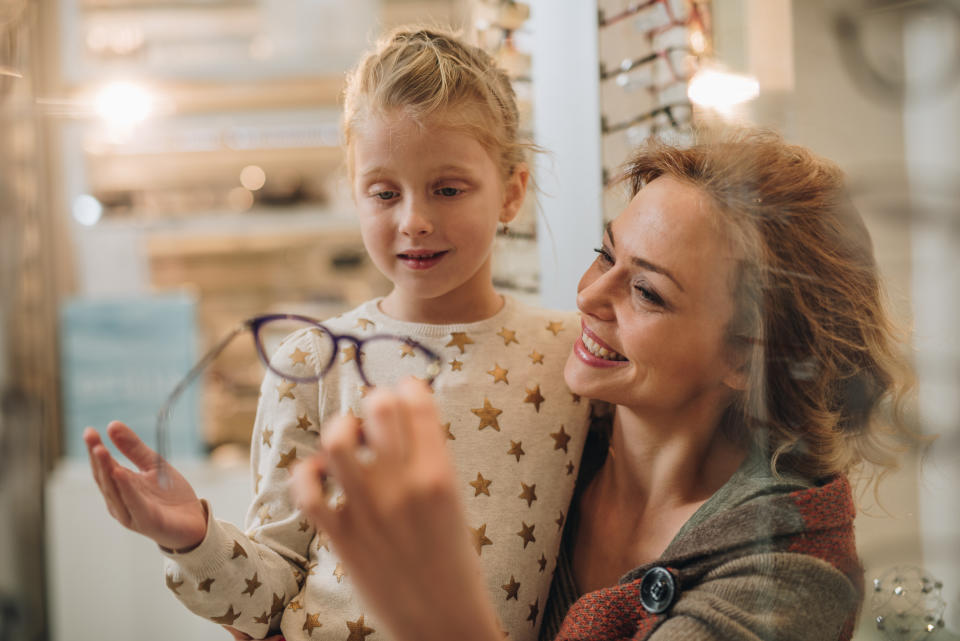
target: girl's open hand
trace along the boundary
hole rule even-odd
[[[152,539],[162,547],[179,550],[198,546],[206,534],[206,510],[187,480],[169,464],[161,461],[156,453],[138,438],[131,428],[115,420],[107,426],[107,434],[120,451],[139,468],[137,472],[118,464],[101,441],[99,434],[93,428],[87,428],[83,435],[87,448],[94,477],[105,499],[109,513],[124,526]]]
[[[341,417],[324,427],[321,452],[295,467],[293,492],[305,514],[330,538],[351,579],[396,639],[413,641],[501,639],[500,628],[484,588],[480,563],[470,540],[445,439],[430,390],[421,382],[413,380],[402,383],[397,391],[374,390],[366,400],[364,424],[349,415]],[[344,502],[337,508],[324,493],[324,476],[331,475],[344,491]]]

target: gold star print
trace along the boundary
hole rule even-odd
[[[493,480],[484,479],[478,471],[477,480],[469,482],[470,485],[475,488],[475,496],[479,496],[481,494],[490,495],[489,487]]]
[[[564,520],[564,515],[562,511],[557,511],[559,512],[559,514],[558,518],[554,521],[557,525],[558,527],[558,531],[563,528]]]
[[[551,433],[550,435],[555,441],[554,449],[557,450],[562,449],[566,453],[568,453],[568,443],[571,437],[566,433],[563,425],[562,424],[559,431],[555,433]]]
[[[258,472],[256,475],[255,482],[255,493],[259,493],[259,485],[262,479],[262,474],[261,476]]]
[[[460,361],[455,359],[451,361],[450,360],[449,364],[451,367],[451,371],[461,371],[462,369],[463,363]]]
[[[539,613],[539,602],[538,600],[534,603],[529,605],[530,610],[528,616],[526,620],[531,622],[531,625],[534,626]]]
[[[357,360],[357,351],[355,345],[351,345],[343,348],[343,354],[342,363],[346,363]],[[360,354],[361,358],[365,355],[361,352]]]
[[[486,372],[494,378],[493,384],[501,381],[509,385],[509,382],[507,378],[508,370],[502,368],[497,364],[495,364],[495,368]]]
[[[298,525],[299,527],[298,531],[303,532],[305,532],[309,530],[310,525],[308,521],[304,520],[305,521],[300,521]]]
[[[508,346],[511,342],[519,344],[519,343],[515,337],[516,332],[503,327],[500,332],[496,334],[504,339],[504,345]]]
[[[235,540],[231,559],[235,559],[241,556],[248,559],[248,554],[239,542]]]
[[[481,419],[477,430],[482,430],[488,426],[499,432],[500,428],[497,418],[503,411],[493,407],[488,399],[485,398],[483,409],[471,409],[471,412]]]
[[[525,454],[525,453],[521,446],[522,442],[515,442],[511,441],[511,446],[507,453],[516,457],[517,462],[519,462],[521,456]]]
[[[210,593],[212,584],[216,580],[213,578],[208,578],[198,584],[197,589],[199,591],[204,591]]]
[[[451,431],[451,422],[448,422],[442,426],[447,440],[456,440],[454,436]]]
[[[521,584],[515,580],[514,576],[511,575],[509,583],[501,585],[501,588],[507,593],[505,600],[509,600],[511,599],[518,600],[518,592]]]
[[[528,526],[525,522],[522,522],[522,531],[515,533],[523,539],[524,549],[531,542],[535,542],[536,540],[533,533],[536,524]]]
[[[360,384],[358,387],[361,397],[361,398],[365,398],[374,387],[368,385]]]
[[[533,501],[537,500],[535,492],[536,484],[531,485],[529,486],[522,482],[521,481],[522,491],[517,497],[527,501],[528,505],[528,508],[531,507]]]
[[[318,566],[318,562],[313,562],[307,565],[307,576],[311,576],[315,575],[315,571]]]
[[[473,542],[478,555],[481,555],[482,548],[487,545],[492,545],[494,542],[485,535],[486,525],[485,523],[478,528],[469,528],[473,536]]]
[[[268,447],[273,447],[271,442],[274,431],[270,429],[265,429],[262,434],[262,444]]]
[[[183,580],[176,582],[174,580],[172,574],[166,574],[166,587],[172,591],[173,593],[178,595],[178,588],[183,585]]]
[[[269,614],[271,619],[282,612],[284,608],[284,604],[285,594],[281,596],[273,592],[272,599],[272,603],[271,610]]]
[[[307,613],[305,621],[302,627],[302,630],[307,632],[311,636],[314,629],[323,625],[319,621],[319,613],[311,614]]]
[[[451,341],[444,346],[447,347],[458,347],[462,355],[465,351],[465,345],[472,344],[475,342],[468,337],[466,333],[462,332],[451,332]]]
[[[361,318],[357,319],[356,327],[366,330],[371,326],[375,327],[375,323],[369,319]]]
[[[346,573],[342,566],[342,562],[338,562],[332,574],[336,577],[338,585],[342,580]]]
[[[269,624],[271,618],[268,612],[264,611],[260,616],[254,617],[254,622],[261,624]]]
[[[285,454],[281,454],[280,460],[276,466],[279,469],[285,469],[289,468],[292,463],[296,460],[296,447],[292,447],[290,451]]]
[[[253,596],[255,592],[262,584],[258,579],[258,573],[255,573],[251,579],[244,579],[247,585],[246,589],[240,594],[249,594]]]
[[[232,625],[237,618],[243,613],[241,612],[234,613],[233,605],[230,606],[227,611],[224,615],[217,617],[211,617],[211,621],[223,625]]]
[[[272,515],[270,514],[269,507],[265,504],[261,506],[258,512],[258,515],[260,519],[261,523],[272,520]]]
[[[407,356],[414,357],[416,356],[414,349],[410,344],[404,343],[401,347],[401,352],[400,359],[407,357]]]
[[[542,552],[540,559],[538,559],[539,568],[539,572],[542,573],[545,571],[547,563],[547,559],[545,557],[543,553]]]
[[[297,428],[306,431],[308,431],[312,424],[307,416],[303,415],[304,416],[298,416],[297,423],[298,421]]]
[[[283,381],[277,384],[278,402],[285,398],[295,399],[292,390],[296,387],[296,382],[287,381]]]
[[[330,539],[328,535],[324,532],[318,532],[317,537],[317,544],[316,549],[318,550],[322,548],[330,552],[329,545]]]
[[[572,461],[568,461],[566,468],[566,471],[567,475],[572,475],[575,467]]]
[[[551,332],[555,336],[559,334],[563,329],[563,322],[551,321],[546,327],[547,330]]]
[[[294,352],[290,356],[291,364],[306,364],[307,353],[303,352],[297,347]]]
[[[538,385],[532,390],[526,388],[527,395],[524,401],[526,403],[530,403],[534,404],[537,412],[539,412],[540,405],[545,401],[544,397],[541,395],[539,385]]]
[[[292,611],[298,611],[302,609],[302,605],[299,601],[295,600],[293,600],[288,604],[287,608],[291,610]]]
[[[529,358],[530,358],[533,364],[543,364],[544,355],[534,350],[529,354]]]
[[[366,626],[364,620],[364,615],[361,615],[357,620],[352,622],[348,620],[346,624],[350,632],[347,641],[364,641],[367,636],[374,633],[374,629]]]

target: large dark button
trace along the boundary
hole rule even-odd
[[[650,569],[643,576],[640,588],[640,599],[644,609],[653,614],[662,613],[670,607],[676,595],[676,584],[673,576],[667,569],[658,566]]]

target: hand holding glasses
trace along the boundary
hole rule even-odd
[[[236,336],[248,330],[252,332],[257,354],[270,372],[286,380],[298,383],[315,383],[333,370],[340,354],[342,366],[353,360],[361,384],[370,387],[395,385],[405,378],[416,377],[431,386],[439,371],[440,359],[435,353],[412,339],[379,333],[362,338],[347,334],[337,334],[314,319],[297,315],[275,314],[254,317],[244,321],[214,345],[175,387],[159,411],[157,421],[157,451],[152,450],[125,424],[115,421],[107,427],[107,433],[117,447],[137,468],[136,472],[120,465],[103,444],[97,431],[88,427],[84,434],[93,474],[111,515],[127,528],[147,536],[163,547],[183,552],[199,545],[205,537],[208,513],[186,478],[164,460],[170,410],[181,394]]]

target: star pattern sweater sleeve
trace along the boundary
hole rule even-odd
[[[442,367],[433,387],[466,510],[470,533],[484,569],[488,592],[511,640],[536,640],[589,421],[589,403],[568,392],[561,371],[580,328],[575,314],[536,310],[507,297],[504,307],[495,317],[474,323],[439,325],[400,322],[381,313],[376,299],[323,324],[335,332],[365,339],[386,334],[412,338],[442,356]],[[399,366],[405,350],[392,355],[362,347],[359,359],[353,344],[340,344],[334,365],[319,384],[288,383],[268,373],[262,387],[251,452],[255,491],[244,531],[211,518],[206,540],[194,551],[169,557],[167,584],[192,611],[260,638],[279,627],[288,641],[321,640],[381,641],[388,638],[354,589],[349,576],[323,532],[315,532],[288,499],[289,465],[315,451],[319,432],[326,419],[350,411],[362,419],[362,398],[366,389],[358,373],[358,360],[370,379]],[[318,358],[308,342],[287,341],[289,354],[310,364]]]

